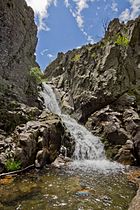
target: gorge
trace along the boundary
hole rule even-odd
[[[95,44],[88,44],[78,49],[71,50],[65,53],[58,53],[57,57],[50,65],[46,67],[44,74],[40,72],[39,67],[35,60],[35,50],[37,42],[37,28],[34,22],[34,13],[24,0],[0,0],[0,175],[0,209],[30,209],[33,201],[33,208],[64,209],[77,209],[79,204],[79,209],[106,209],[108,210],[127,209],[131,200],[135,193],[135,187],[128,181],[124,171],[125,165],[133,166],[136,171],[134,178],[139,187],[140,145],[140,54],[139,50],[140,46],[140,17],[125,24],[120,22],[117,18],[111,21],[103,39],[99,42]],[[38,169],[47,166],[47,169],[37,172],[34,170],[27,174],[27,179],[23,175],[14,180],[14,176],[8,179],[2,174],[16,170],[25,168],[32,165]],[[74,161],[68,163],[62,162],[63,167],[52,169],[51,164],[60,156],[60,149],[63,145],[67,150],[67,156]],[[140,207],[139,200],[139,190],[137,195],[130,207],[130,210],[138,209]],[[9,192],[12,193],[12,186],[15,192],[8,203]],[[55,196],[59,197],[59,191],[62,191],[62,198],[60,198],[54,202]],[[104,188],[111,183],[111,186],[107,188],[114,194],[110,194]],[[50,198],[45,207],[45,196]],[[45,189],[50,185],[54,186],[49,191]],[[85,193],[85,198],[81,197],[81,193]],[[58,194],[53,193],[54,187]],[[40,182],[46,183],[45,187]],[[102,186],[105,192],[101,191]],[[129,193],[125,196],[126,190]],[[47,84],[43,82],[47,79]],[[121,194],[117,194],[117,189]],[[9,185],[5,185],[6,181]],[[59,207],[59,199],[61,204]]]

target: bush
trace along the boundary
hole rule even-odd
[[[117,41],[116,39],[115,44],[122,46],[128,46],[129,42],[128,38],[126,36],[122,36],[120,34],[117,38]]]
[[[21,162],[18,160],[14,160],[11,159],[7,160],[7,161],[5,165],[5,167],[7,171],[15,171],[21,168]]]
[[[36,80],[37,84],[40,84],[41,83],[44,76],[44,75],[38,67],[33,67],[35,68],[31,68],[30,73],[31,76]]]

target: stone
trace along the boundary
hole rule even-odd
[[[36,168],[40,168],[44,166],[44,165],[48,163],[47,162],[49,159],[50,153],[47,148],[43,148],[42,150],[38,151],[36,156],[35,165]]]
[[[125,111],[123,115],[123,119],[125,123],[127,121],[131,121],[134,120],[132,121],[139,119],[140,119],[140,118],[137,112],[132,109],[125,109]]]
[[[134,156],[134,145],[132,141],[131,140],[127,140],[125,144],[125,145],[122,146],[120,150],[119,148],[118,154],[115,156],[115,160],[116,160],[121,163],[125,165],[134,165],[136,162],[136,158]]]
[[[136,195],[133,199],[128,209],[129,210],[136,210],[140,209],[140,185]]]
[[[68,158],[69,156],[70,158],[74,151],[74,139],[73,139],[61,120],[59,116],[56,115],[48,112],[45,118],[40,118],[33,121],[29,121],[21,126],[17,126],[17,127],[10,137],[7,138],[1,141],[2,150],[1,151],[0,160],[2,164],[5,164],[6,160],[10,157],[20,161],[23,168],[31,164],[35,164],[36,167],[40,168],[44,166],[45,164],[49,164],[54,161],[59,154],[60,147],[63,145],[68,148],[67,149],[68,153]]]
[[[62,167],[65,165],[66,165],[65,157],[64,156],[60,154],[51,165],[57,168],[61,168]]]

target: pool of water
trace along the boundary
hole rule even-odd
[[[121,171],[112,173],[106,173],[94,171],[89,171],[78,169],[69,168],[63,169],[55,169],[47,168],[41,171],[32,171],[23,175],[17,176],[9,179],[10,181],[6,184],[4,183],[0,185],[0,209],[3,210],[64,210],[127,210],[130,202],[136,193],[136,189],[134,185],[127,180],[125,173]]]

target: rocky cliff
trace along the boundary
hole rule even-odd
[[[30,79],[30,72],[29,74],[31,68],[37,65],[35,62],[35,56],[34,56],[37,40],[36,36],[37,34],[37,28],[34,22],[34,14],[31,8],[27,6],[25,1],[21,0],[0,0],[0,96],[7,95],[14,99],[27,103],[33,104],[35,100],[35,96],[31,96],[30,92],[35,92],[35,87]]]
[[[20,115],[17,116],[15,113],[17,106],[19,109],[19,104],[16,104],[16,102],[21,102],[30,105],[37,105],[37,87],[30,75],[30,68],[37,66],[34,55],[37,41],[37,28],[34,22],[34,14],[31,8],[27,6],[26,2],[22,0],[0,0],[0,129],[8,131],[14,129],[15,125],[21,122],[23,117]]]
[[[59,53],[57,59],[52,62],[46,69],[45,74],[50,79],[57,89],[58,95],[60,99],[63,110],[70,113],[82,123],[83,123],[95,134],[100,135],[105,143],[106,148],[110,148],[109,156],[119,160],[121,162],[125,162],[126,164],[134,162],[140,163],[140,142],[139,138],[140,126],[140,119],[139,115],[140,111],[140,53],[139,49],[140,45],[140,18],[138,18],[134,21],[130,21],[126,24],[120,23],[117,18],[110,22],[109,26],[104,38],[99,43],[91,45],[91,44],[84,46],[79,49],[75,49],[66,53]]]

